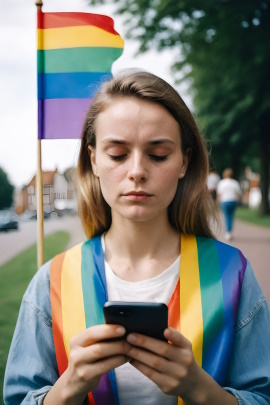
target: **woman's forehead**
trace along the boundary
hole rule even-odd
[[[159,137],[165,134],[171,134],[169,133],[180,135],[179,124],[169,112],[161,105],[157,103],[132,97],[122,97],[120,98],[115,98],[113,102],[97,116],[95,125],[96,135],[107,136],[114,133],[126,135],[136,132],[142,135],[150,135],[155,134]]]

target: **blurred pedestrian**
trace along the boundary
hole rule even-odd
[[[216,171],[214,167],[211,167],[209,171],[208,177],[207,180],[207,185],[210,193],[214,201],[216,202],[217,196],[217,186],[220,180],[220,177]]]
[[[240,184],[233,177],[233,170],[230,168],[226,168],[222,175],[223,179],[218,183],[217,188],[218,201],[224,216],[226,230],[225,235],[225,239],[229,241],[232,239],[232,233],[234,221],[235,212],[242,193],[241,192]]]

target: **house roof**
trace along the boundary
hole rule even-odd
[[[58,172],[56,168],[54,171],[43,171],[42,173],[43,181],[43,185],[53,185],[53,183],[54,175]],[[32,179],[25,187],[26,188],[27,188],[32,185],[33,186],[35,186],[36,182],[36,174]]]

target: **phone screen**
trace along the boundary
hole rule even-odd
[[[104,304],[103,308],[106,324],[118,324],[124,326],[127,334],[135,332],[161,340],[166,341],[166,340],[163,334],[165,329],[168,327],[168,309],[166,305],[162,303],[142,302],[127,302],[109,301]]]

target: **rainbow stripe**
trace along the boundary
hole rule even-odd
[[[180,277],[174,292],[168,305],[169,309],[169,325],[178,330],[191,341],[196,362],[222,386],[225,381],[234,337],[234,333],[243,277],[246,265],[246,260],[239,250],[215,240],[201,237],[182,235],[181,240],[181,254]],[[51,265],[51,296],[53,331],[58,368],[61,375],[67,367],[69,355],[69,342],[72,337],[90,326],[104,323],[103,306],[107,299],[107,294],[103,254],[100,237],[96,237],[54,258]],[[103,376],[99,385],[88,397],[91,405],[100,405],[119,404],[115,376],[113,371]],[[178,404],[184,404],[179,396]]]
[[[53,324],[53,334],[55,343],[56,355],[59,373],[61,375],[67,367],[69,355],[69,342],[72,337],[91,326],[104,323],[103,306],[107,299],[104,264],[104,258],[99,238],[94,238],[65,252],[54,259],[51,265],[51,301]],[[102,376],[99,387],[88,395],[90,405],[100,404],[109,405],[118,405],[119,403],[114,372],[113,371]]]
[[[225,380],[233,344],[234,334],[243,278],[246,265],[246,260],[239,250],[215,240],[201,237],[187,236],[182,236],[181,241],[180,292],[180,332],[192,342],[193,351],[196,362],[222,386]],[[183,401],[180,397],[177,405],[182,405]]]
[[[114,29],[114,21],[109,17],[97,14],[83,13],[43,13],[38,9],[37,22],[38,22],[37,37],[38,101],[38,139],[55,139],[80,138],[85,115],[97,90],[101,83],[111,78],[111,67],[113,62],[120,57],[123,51],[123,40]]]

